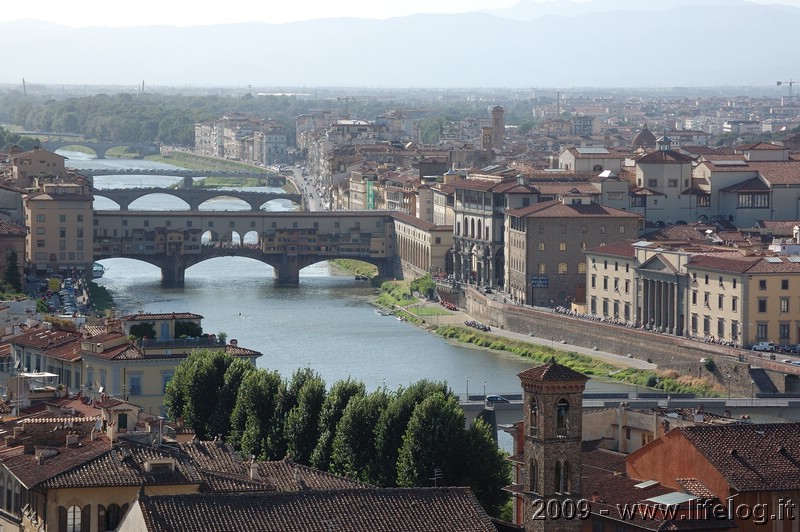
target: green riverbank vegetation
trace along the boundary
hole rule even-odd
[[[353,273],[354,275],[366,277],[371,280],[377,277],[378,272],[377,267],[369,263],[357,260],[349,259],[335,259],[328,261],[339,268]]]
[[[722,390],[718,384],[709,378],[683,375],[673,370],[655,371],[630,368],[621,368],[589,356],[495,336],[490,333],[482,333],[470,328],[458,326],[443,326],[436,329],[437,334],[447,339],[488,349],[512,353],[539,363],[545,363],[555,358],[556,362],[591,377],[609,379],[643,387],[662,390],[666,393],[693,393],[700,397],[714,397],[721,396]]]

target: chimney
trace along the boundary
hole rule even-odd
[[[260,481],[260,476],[258,468],[258,463],[254,461],[250,463],[250,480],[256,481]]]
[[[236,339],[231,339],[229,342],[230,346],[233,347],[237,347],[238,345],[238,340]]]
[[[67,447],[71,447],[76,446],[78,445],[78,441],[79,439],[77,434],[68,434],[66,437],[66,443]]]

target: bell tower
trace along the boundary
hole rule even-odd
[[[575,517],[568,519],[569,510],[574,510],[581,496],[582,396],[588,377],[565,366],[558,364],[554,359],[546,364],[526,370],[518,374],[523,389],[524,435],[523,461],[525,470],[523,492],[524,524],[526,532],[578,532],[581,528],[581,521]],[[559,501],[560,508],[556,509],[553,501]]]

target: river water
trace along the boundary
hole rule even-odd
[[[264,353],[257,361],[257,366],[279,371],[286,379],[298,368],[309,366],[320,374],[328,384],[348,377],[364,382],[369,391],[384,386],[393,389],[423,379],[446,381],[455,393],[486,394],[521,393],[518,374],[533,364],[512,355],[454,345],[410,324],[376,314],[370,302],[376,294],[367,284],[322,262],[301,270],[299,287],[278,287],[273,284],[273,268],[255,260],[237,257],[211,259],[187,269],[184,288],[166,289],[160,287],[160,270],[152,265],[127,259],[103,260],[107,273],[96,282],[111,291],[118,313],[149,312],[190,312],[202,315],[204,331],[210,333],[226,332],[229,339],[238,339],[239,345]],[[167,165],[143,160],[88,159],[81,153],[59,152],[71,158],[67,164],[77,168],[171,168]],[[123,175],[95,177],[95,189],[164,186],[177,182],[179,178]],[[132,204],[131,210],[182,210],[188,208],[181,200],[164,195],[145,197]],[[214,210],[247,209],[247,205],[236,199],[221,199],[207,202],[202,208]],[[592,391],[620,391],[622,385],[591,380],[586,387]],[[109,200],[96,198],[96,209],[119,208]],[[266,209],[285,210],[289,206],[275,200],[265,205]],[[504,447],[511,443],[500,440]]]

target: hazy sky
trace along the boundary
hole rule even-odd
[[[75,27],[96,26],[134,26],[160,24],[180,26],[189,26],[243,22],[263,22],[278,23],[320,18],[343,17],[376,18],[381,19],[418,13],[453,13],[504,8],[515,4],[520,0],[406,0],[400,1],[378,0],[226,0],[222,2],[214,2],[207,0],[137,0],[133,2],[110,2],[106,0],[38,0],[34,2],[6,1],[0,11],[0,21],[11,21],[23,19],[42,20]]]
[[[207,0],[137,0],[133,2],[115,2],[107,0],[39,0],[35,2],[5,1],[0,12],[0,22],[14,21],[24,19],[47,21],[73,27],[100,26],[135,26],[158,25],[191,26],[246,22],[281,23],[320,18],[347,17],[382,19],[421,13],[460,13],[503,9],[523,2],[591,2],[592,0],[321,0],[226,0],[222,2]],[[755,3],[778,3],[800,7],[800,0],[748,0]]]

